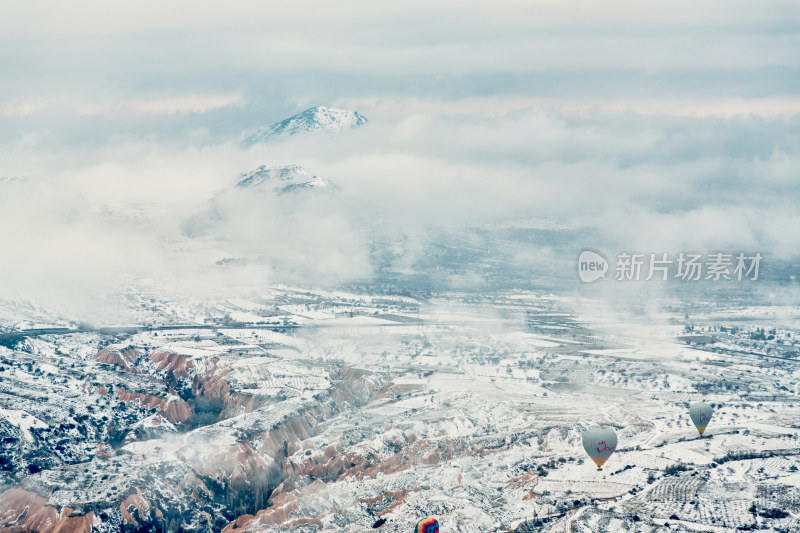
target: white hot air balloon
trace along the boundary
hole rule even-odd
[[[696,427],[700,435],[702,436],[707,426],[711,419],[713,412],[713,408],[708,404],[704,402],[699,402],[691,404],[689,413],[692,421]]]
[[[615,451],[617,444],[617,436],[614,430],[609,427],[602,426],[600,427],[590,427],[582,434],[582,443],[587,453],[597,466],[598,470],[602,470],[602,466]]]

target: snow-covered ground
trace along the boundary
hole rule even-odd
[[[726,531],[752,527],[791,532],[800,522],[800,369],[792,356],[795,314],[786,309],[727,312],[694,308],[690,321],[678,310],[661,314],[610,313],[574,299],[524,292],[472,295],[445,293],[424,299],[271,287],[258,297],[204,304],[158,300],[151,294],[129,293],[150,326],[123,332],[83,331],[32,334],[0,353],[0,430],[5,441],[2,485],[11,491],[0,497],[0,518],[6,523],[19,519],[9,501],[22,490],[45,499],[47,505],[93,514],[96,524],[130,523],[129,506],[140,510],[139,523],[180,523],[198,530],[241,528],[257,531],[306,528],[358,532],[385,518],[382,530],[407,531],[424,513],[438,515],[443,531],[652,531],[666,526],[688,531]],[[595,424],[611,425],[619,436],[618,450],[598,472],[580,445],[582,429]],[[688,404],[701,399],[715,406],[714,418],[701,439],[688,417]],[[688,344],[680,339],[689,323],[720,337],[713,344]],[[762,327],[782,332],[771,340],[730,332],[731,320],[749,332]]]

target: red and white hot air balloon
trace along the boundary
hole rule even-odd
[[[609,427],[602,426],[598,427],[591,427],[583,432],[582,439],[584,449],[597,466],[600,471],[603,465],[616,450],[617,442],[617,436],[614,430]]]
[[[713,414],[713,410],[712,406],[704,402],[699,402],[691,404],[689,413],[692,421],[696,427],[700,435],[702,436]]]

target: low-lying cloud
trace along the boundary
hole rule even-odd
[[[753,8],[749,3],[671,4],[668,9],[617,2],[597,6],[578,3],[405,3],[387,7],[355,2],[326,7],[300,3],[277,12],[267,4],[246,2],[220,10],[194,4],[168,9],[148,2],[122,12],[94,2],[88,11],[51,5],[53,16],[42,19],[40,2],[4,6],[0,22],[4,81],[0,91],[0,176],[26,179],[0,181],[0,233],[7,252],[0,266],[0,296],[38,299],[71,315],[90,309],[101,318],[114,310],[104,295],[127,283],[148,280],[199,296],[252,290],[267,283],[337,285],[376,274],[375,247],[397,248],[397,268],[412,270],[429,255],[435,227],[452,236],[468,228],[546,221],[560,227],[586,229],[620,249],[675,252],[681,250],[757,250],[774,257],[794,257],[800,249],[798,122],[796,4],[776,1]],[[339,135],[301,135],[243,148],[240,142],[249,134],[310,105],[338,105],[369,117],[368,125]],[[329,196],[252,194],[233,190],[238,175],[259,166],[298,164],[340,186]],[[535,267],[555,253],[552,242],[504,242],[509,249],[502,259]],[[189,235],[186,222],[213,211],[219,216],[206,233]],[[465,264],[460,280],[477,279]]]
[[[236,139],[221,143],[198,142],[189,135],[167,144],[144,139],[113,141],[98,149],[37,154],[35,147],[16,162],[15,175],[22,174],[26,161],[38,161],[26,181],[2,184],[2,231],[9,255],[0,268],[4,294],[83,295],[131,278],[193,281],[191,286],[215,285],[245,287],[274,282],[327,285],[367,278],[375,272],[369,256],[372,239],[402,239],[407,252],[423,254],[429,227],[454,229],[541,217],[574,228],[593,228],[624,249],[658,251],[730,249],[757,250],[777,256],[791,256],[799,249],[798,234],[786,229],[800,227],[800,218],[793,206],[799,190],[791,177],[800,162],[792,141],[798,129],[789,118],[737,117],[679,117],[625,113],[583,115],[556,110],[520,110],[501,116],[404,112],[377,104],[370,108],[370,124],[340,135],[306,134],[243,148]],[[239,174],[261,165],[299,164],[340,186],[335,195],[273,194],[234,188]],[[187,236],[186,222],[212,208],[221,216],[204,235]]]

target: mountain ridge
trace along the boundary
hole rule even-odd
[[[354,129],[367,123],[368,119],[356,111],[324,106],[315,106],[273,124],[267,128],[260,129],[245,139],[244,144],[249,146],[261,142],[266,141],[273,137],[290,136],[316,131],[324,131],[330,133],[339,133],[348,129]]]
[[[336,185],[329,180],[312,174],[299,165],[283,165],[267,167],[266,165],[262,165],[251,171],[241,174],[236,184],[237,189],[256,189],[271,185],[273,190],[279,194],[306,189],[335,189]]]

